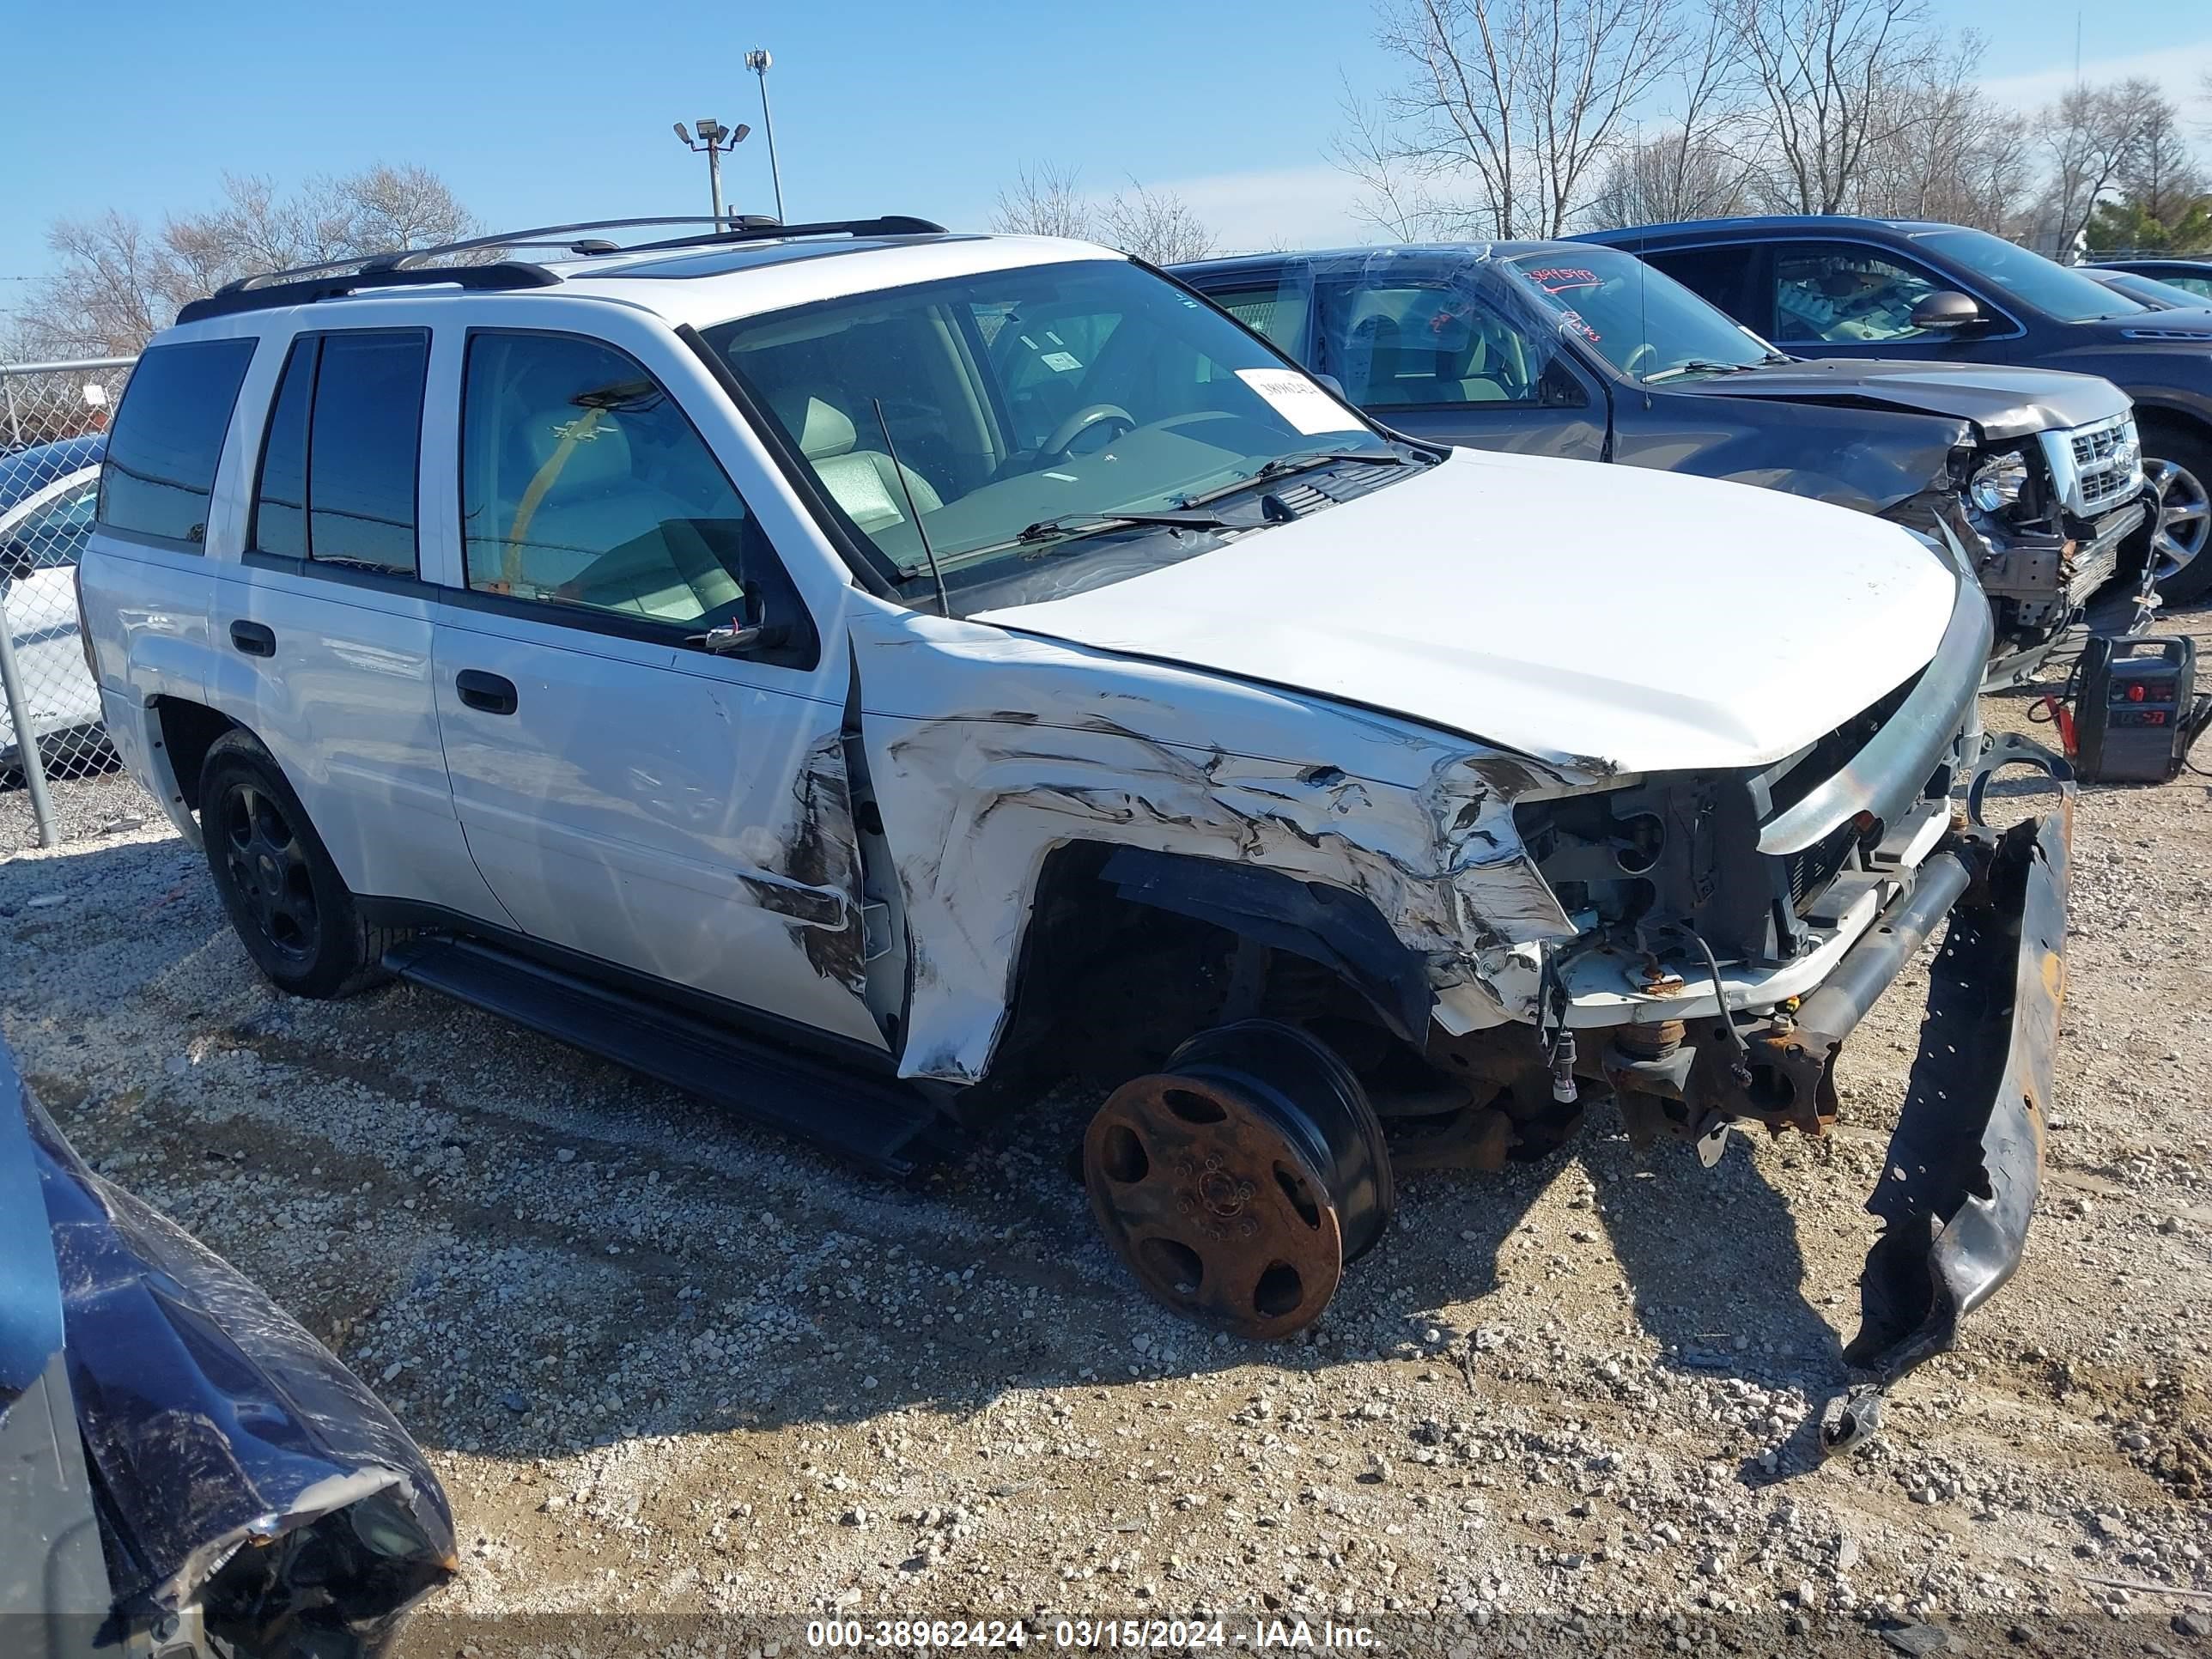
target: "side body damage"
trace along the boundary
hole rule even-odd
[[[872,785],[903,897],[911,974],[902,1074],[957,1084],[981,1079],[1013,1003],[1024,927],[1047,854],[1072,842],[1136,848],[1277,872],[1370,909],[1420,966],[1440,1018],[1460,1026],[1497,1020],[1493,998],[1476,988],[1477,951],[1572,937],[1574,928],[1523,849],[1511,812],[1515,799],[1533,790],[1564,791],[1595,782],[1604,763],[1578,773],[1371,715],[1169,665],[1133,661],[957,623],[942,623],[927,662],[902,673],[915,653],[864,653],[862,727]],[[994,686],[1018,673],[1020,708],[994,707]]]

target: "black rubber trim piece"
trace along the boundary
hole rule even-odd
[[[691,1093],[754,1121],[807,1139],[880,1173],[900,1176],[915,1169],[914,1145],[937,1127],[938,1115],[917,1091],[894,1081],[875,1079],[763,1043],[479,942],[433,938],[415,939],[386,953],[383,964],[393,974]]]
[[[514,290],[558,285],[561,276],[540,266],[525,262],[506,261],[489,264],[422,269],[362,270],[242,289],[228,287],[214,295],[190,301],[179,309],[175,320],[180,325],[241,313],[307,304],[367,289],[379,290],[428,286],[455,286],[468,291]]]

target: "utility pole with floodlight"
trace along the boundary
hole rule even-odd
[[[714,118],[702,118],[696,122],[697,139],[681,121],[673,124],[675,133],[689,149],[708,155],[713,212],[717,231],[726,228],[720,167],[720,155],[732,150],[749,135],[750,126],[741,123],[732,128],[725,128]]]
[[[773,61],[768,50],[757,48],[747,52],[744,64],[759,77],[764,131],[769,149],[777,219],[781,223],[784,219],[784,206],[781,186],[780,172],[766,87],[766,76]]]

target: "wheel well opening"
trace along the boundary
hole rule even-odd
[[[1235,910],[1255,875],[1287,884],[1292,878],[1193,860],[1193,886],[1170,896],[1156,882],[1147,900],[1106,867],[1119,848],[1086,842],[1064,845],[1048,855],[1032,901],[1012,985],[1012,1014],[983,1085],[963,1092],[963,1116],[979,1125],[1070,1077],[1108,1087],[1162,1066],[1183,1040],[1225,1019],[1262,1012],[1241,1002],[1237,980],[1240,940],[1267,940],[1266,907],[1248,933]],[[1267,1013],[1316,1029],[1358,1072],[1363,1061],[1405,1046],[1375,1006],[1381,972],[1401,965],[1378,946],[1367,957],[1384,963],[1363,983],[1357,965],[1319,960],[1329,941],[1302,935],[1315,954],[1273,943],[1243,997],[1264,1003]],[[1352,927],[1386,926],[1359,896],[1332,889],[1326,909],[1350,954],[1370,942]],[[1390,937],[1387,951],[1401,952],[1404,972],[1419,975],[1424,964]],[[1200,1121],[1206,1104],[1193,1098],[1185,1115]]]
[[[180,795],[188,811],[198,811],[200,775],[209,749],[223,733],[239,728],[237,722],[204,705],[164,696],[155,701],[162,742]]]

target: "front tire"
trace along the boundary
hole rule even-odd
[[[198,791],[202,836],[213,882],[234,927],[258,969],[278,988],[296,996],[323,999],[345,996],[383,980],[382,955],[397,937],[392,931],[369,927],[292,788],[268,750],[247,732],[234,730],[217,738],[206,753]]]
[[[1376,1243],[1395,1209],[1395,1186],[1381,1125],[1358,1080],[1340,1057],[1306,1031],[1274,1020],[1248,1019],[1205,1031],[1179,1048],[1164,1070],[1121,1085],[1100,1109],[1085,1137],[1082,1165],[1094,1218],[1146,1293],[1176,1314],[1253,1340],[1280,1340],[1313,1323],[1334,1296],[1345,1265]]]
[[[2143,434],[2144,468],[2160,490],[2156,520],[2153,526],[2150,556],[2154,562],[2186,556],[2188,562],[2158,585],[2164,603],[2172,607],[2195,603],[2212,592],[2212,443],[2196,434],[2160,427]]]

